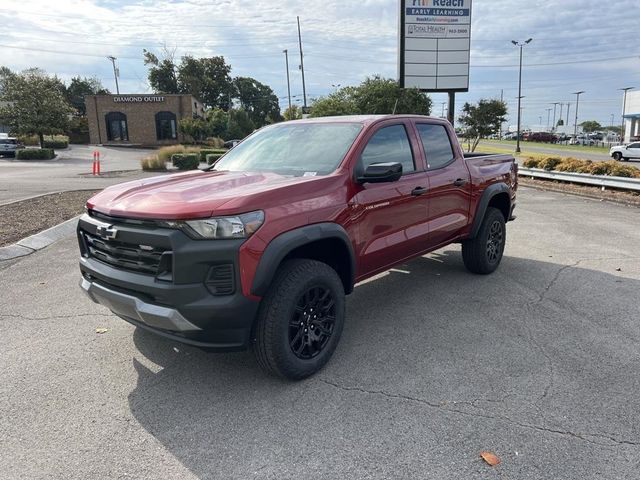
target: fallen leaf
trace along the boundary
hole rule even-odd
[[[499,458],[494,454],[492,452],[484,451],[480,453],[480,455],[485,462],[492,467],[497,465],[501,462]]]
[[[616,268],[616,271],[620,272],[621,270],[621,268]]]
[[[96,328],[96,333],[99,334],[103,334],[108,332],[108,329],[106,328]]]

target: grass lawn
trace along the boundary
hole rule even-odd
[[[551,148],[560,150],[564,150],[576,152],[582,152],[600,154],[608,154],[610,147],[606,146],[592,146],[572,145],[556,144],[521,141],[521,149],[526,149],[528,145],[532,147]],[[481,144],[504,144],[506,143],[513,144],[513,150],[515,150],[516,140],[492,140],[486,139],[481,141]]]

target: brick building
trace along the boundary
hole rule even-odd
[[[178,123],[183,118],[200,118],[204,116],[204,106],[191,95],[173,94],[150,95],[146,94],[130,94],[128,95],[91,95],[85,96],[85,102],[89,127],[90,143],[95,144],[116,145],[159,146],[179,143],[185,141],[184,135],[179,132]]]

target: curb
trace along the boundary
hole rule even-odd
[[[79,215],[48,229],[23,239],[11,245],[0,248],[0,262],[11,260],[29,255],[44,248],[69,235],[75,232]]]

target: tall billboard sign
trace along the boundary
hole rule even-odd
[[[399,79],[401,87],[406,88],[415,87],[427,92],[467,92],[469,87],[469,62],[471,19],[471,0],[400,0],[400,12]]]

